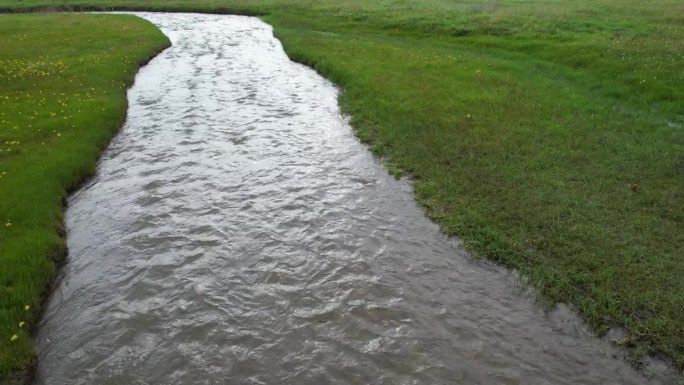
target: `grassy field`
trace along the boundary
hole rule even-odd
[[[55,269],[55,261],[65,254],[65,245],[60,236],[62,221],[62,200],[68,191],[94,171],[95,163],[100,152],[122,123],[127,104],[124,90],[130,85],[139,65],[168,44],[168,40],[151,24],[135,17],[104,15],[0,15],[0,219],[0,378],[31,363],[33,355],[32,342],[27,332],[35,322],[40,305],[41,296]]]
[[[168,0],[94,0],[86,1],[0,0],[0,10],[33,10],[43,7],[94,9],[152,9],[257,14],[273,25],[291,58],[308,64],[344,88],[340,102],[360,137],[385,159],[390,172],[412,176],[418,201],[447,234],[456,235],[481,256],[523,271],[531,284],[538,288],[542,301],[572,303],[599,334],[614,326],[625,328],[630,336],[623,342],[637,359],[641,354],[658,354],[670,357],[681,370],[684,366],[684,3],[679,0],[520,1],[386,0],[372,2],[357,0]],[[26,253],[41,252],[40,247],[31,243]],[[49,219],[55,224],[59,209]],[[47,211],[33,209],[30,216]]]

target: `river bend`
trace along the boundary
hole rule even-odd
[[[128,94],[130,105],[126,124],[104,154],[95,177],[70,198],[66,219],[70,255],[63,279],[49,301],[39,333],[36,384],[316,384],[658,384],[662,381],[642,377],[620,358],[621,352],[606,342],[590,336],[566,307],[547,313],[517,288],[515,273],[472,260],[454,240],[443,236],[414,203],[409,182],[393,179],[356,138],[337,107],[337,88],[307,67],[289,61],[268,25],[256,18],[212,15],[139,13],[169,36],[174,45],[142,68]]]

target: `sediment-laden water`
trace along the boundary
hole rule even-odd
[[[38,338],[37,384],[596,384],[660,384],[665,380],[650,379],[634,371],[611,344],[588,335],[572,313],[563,307],[548,314],[517,288],[515,273],[471,260],[456,241],[444,237],[415,204],[408,182],[394,180],[355,137],[338,110],[336,88],[312,70],[289,61],[268,25],[255,18],[231,16],[141,13],[170,37],[174,45],[141,70],[129,95],[130,106],[126,125],[104,155],[95,178],[71,198],[66,218],[70,256],[63,281],[50,299]]]

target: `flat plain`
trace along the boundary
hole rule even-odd
[[[446,234],[457,236],[477,255],[520,270],[545,304],[571,303],[600,336],[612,327],[624,328],[629,336],[624,342],[637,365],[644,354],[665,355],[684,368],[684,91],[684,3],[670,0],[533,1],[361,0],[109,1],[0,1],[0,9],[8,12],[46,10],[134,10],[187,11],[258,15],[271,24],[292,59],[310,65],[342,88],[340,103],[361,140],[366,141],[394,175],[412,177],[418,202]],[[0,195],[0,264],[0,374],[27,366],[31,356],[30,342],[17,323],[36,319],[40,295],[55,268],[49,257],[64,251],[60,238],[61,202],[67,190],[92,171],[96,155],[120,124],[125,108],[124,90],[138,64],[166,42],[151,27],[120,22],[98,23],[99,17],[61,15],[0,16],[0,148]],[[48,37],[78,35],[81,27],[86,40],[52,45]],[[49,78],[35,73],[11,77],[25,67],[52,74]],[[35,41],[45,42],[45,52],[36,54]],[[106,52],[110,55],[98,63],[81,57],[95,58]],[[69,80],[83,79],[83,86],[75,86]]]

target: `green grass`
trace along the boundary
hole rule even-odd
[[[627,8],[628,2],[601,2],[578,10],[569,5],[530,2],[541,9],[506,1],[502,10],[464,11],[462,28],[438,20],[429,28],[420,16],[401,23],[372,14],[361,22],[346,18],[290,14],[268,16],[291,57],[313,66],[345,89],[341,102],[358,134],[394,169],[413,176],[418,201],[447,234],[460,236],[477,254],[523,271],[547,303],[564,302],[573,304],[599,334],[616,325],[630,332],[627,343],[636,359],[642,354],[663,354],[675,360],[677,367],[684,367],[684,161],[684,31],[682,24],[668,25],[669,8],[649,2],[649,10]]]
[[[659,354],[673,359],[678,368],[684,369],[684,91],[684,4],[679,0],[545,0],[454,0],[116,0],[0,0],[0,9],[15,10],[49,7],[83,9],[148,9],[260,14],[272,25],[292,58],[310,65],[342,87],[341,106],[350,115],[358,136],[385,160],[391,171],[413,177],[417,200],[446,233],[456,235],[481,256],[521,270],[546,303],[573,303],[587,322],[600,334],[613,326],[625,327],[630,336],[626,344],[634,355]]]
[[[66,252],[62,237],[62,201],[68,191],[93,172],[98,155],[121,125],[127,106],[125,90],[130,85],[138,66],[168,44],[167,38],[148,22],[131,16],[55,14],[51,15],[0,15],[0,219],[0,351],[0,378],[31,364],[33,355],[32,342],[27,331],[35,323],[40,306],[41,296],[55,269],[55,261]]]
[[[572,302],[599,333],[611,326],[624,326],[632,333],[628,344],[648,353],[662,352],[681,361],[684,350],[683,223],[682,117],[677,114],[682,98],[635,90],[617,81],[519,52],[450,43],[438,38],[387,38],[374,35],[326,34],[324,39],[306,30],[282,28],[279,33],[294,58],[315,64],[320,71],[345,87],[342,102],[360,136],[393,166],[414,177],[417,199],[446,233],[462,237],[467,245],[483,256],[524,271],[548,302]]]

